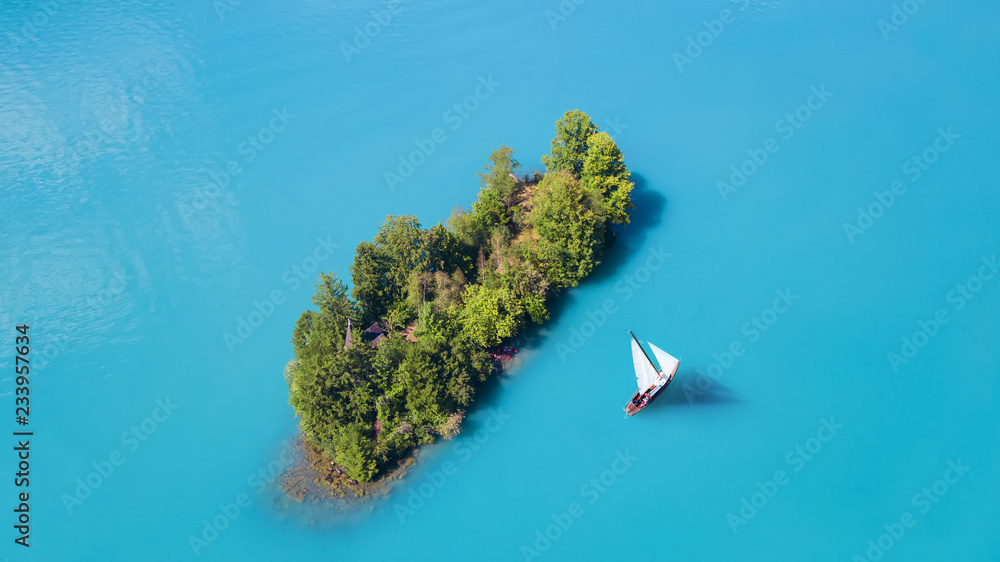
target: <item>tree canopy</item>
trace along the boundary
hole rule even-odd
[[[634,185],[629,179],[632,173],[624,166],[623,155],[610,135],[603,131],[591,136],[581,172],[581,180],[586,188],[600,193],[604,200],[609,221],[626,226],[630,220],[629,211],[634,209],[630,195]]]
[[[598,128],[584,112],[573,110],[566,113],[556,124],[556,135],[552,141],[550,153],[542,157],[542,162],[549,172],[567,171],[574,175],[579,175],[582,170],[584,160],[588,150],[590,138],[598,132]]]
[[[590,190],[568,172],[564,170],[558,173],[547,174],[538,187],[530,222],[540,237],[538,261],[550,285],[563,288],[576,286],[581,279],[589,274],[600,261],[600,255],[603,247],[605,226],[603,204],[600,193]]]

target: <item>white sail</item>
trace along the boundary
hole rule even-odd
[[[650,342],[647,342],[652,350],[655,357],[659,363],[664,376],[668,376],[676,369],[679,364],[680,360],[672,356],[668,353],[659,348]]]
[[[640,391],[646,391],[660,377],[637,341],[633,336],[631,344],[632,348],[633,361],[637,379],[638,387]]]

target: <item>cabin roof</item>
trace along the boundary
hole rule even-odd
[[[374,348],[380,341],[386,337],[387,331],[381,327],[379,323],[375,322],[362,332],[362,338],[366,341],[370,342],[371,347]]]

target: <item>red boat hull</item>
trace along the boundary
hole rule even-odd
[[[655,388],[651,391],[648,399],[643,403],[640,399],[641,394],[638,390],[629,401],[624,409],[627,416],[632,416],[647,407],[664,392],[672,380],[675,373],[673,371],[667,378],[666,382],[661,386]],[[638,407],[635,402],[639,403]]]

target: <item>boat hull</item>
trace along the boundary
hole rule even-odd
[[[676,371],[676,369],[668,375],[662,383],[653,387],[647,391],[649,395],[648,400],[643,403],[639,400],[643,393],[637,390],[625,407],[625,412],[627,416],[632,416],[646,408],[665,390],[672,380]],[[638,401],[639,405],[635,405]]]

